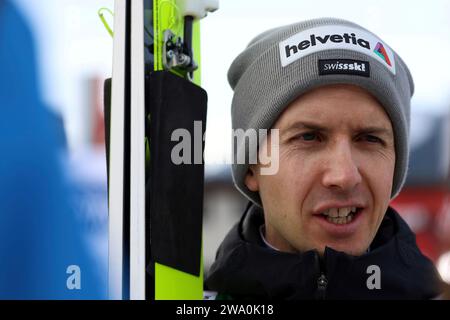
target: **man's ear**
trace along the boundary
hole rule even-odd
[[[245,184],[249,190],[255,192],[259,191],[259,184],[257,175],[256,171],[257,169],[254,165],[250,165],[245,177]]]

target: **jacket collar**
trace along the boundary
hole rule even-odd
[[[322,259],[315,250],[299,254],[295,254],[276,251],[266,246],[259,235],[259,228],[264,222],[262,209],[250,203],[240,221],[233,227],[219,248],[216,261],[211,268],[206,284],[210,289],[240,297],[248,297],[272,299],[312,299],[318,297],[318,282],[321,275],[325,276],[327,284],[322,297],[332,299],[415,299],[432,298],[438,294],[439,277],[431,261],[422,254],[415,243],[415,236],[407,225],[394,209],[389,208],[368,253],[357,257],[327,248]],[[379,268],[381,289],[369,289],[367,284],[373,269],[372,265]]]

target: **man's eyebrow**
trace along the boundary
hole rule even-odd
[[[287,133],[293,130],[304,129],[314,130],[319,131],[325,131],[329,130],[325,127],[321,125],[317,124],[313,122],[305,121],[298,121],[296,122],[291,124],[285,129],[280,130],[284,133]]]
[[[322,125],[309,121],[298,121],[289,125],[286,129],[282,129],[282,135],[289,133],[290,131],[302,129],[306,129],[325,132],[330,130]],[[370,134],[368,133],[386,135],[390,136],[393,132],[384,126],[373,126],[375,125],[367,126],[360,126],[355,127],[354,131],[355,131],[361,134]]]
[[[390,136],[392,132],[392,131],[387,128],[383,126],[370,126],[366,127],[359,127],[355,130],[358,131],[360,133],[371,134],[369,133],[375,134],[388,135]]]

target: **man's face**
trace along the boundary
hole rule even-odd
[[[383,108],[375,98],[359,87],[348,85],[330,85],[313,90],[298,98],[286,108],[272,128],[279,129],[279,171],[274,175],[261,175],[261,164],[251,166],[245,182],[250,190],[259,192],[264,209],[266,228],[266,239],[273,245],[282,251],[293,252],[317,249],[322,255],[326,246],[353,255],[361,255],[368,249],[381,223],[390,200],[395,162],[395,153],[393,133],[391,123]],[[270,155],[271,135],[260,147],[260,151]]]

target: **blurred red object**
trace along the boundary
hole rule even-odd
[[[405,187],[401,193],[391,202],[391,206],[397,210],[415,233],[417,237],[417,243],[422,252],[435,262],[443,252],[450,250],[450,194],[447,188],[439,186],[431,186],[429,187]]]

